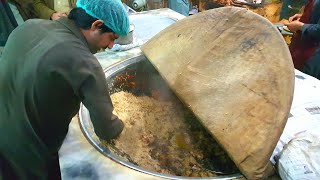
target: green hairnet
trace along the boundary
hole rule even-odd
[[[77,4],[76,2],[77,7],[84,9],[88,14],[100,20],[103,20],[106,26],[112,30],[117,34],[121,36],[127,35],[129,32],[129,27],[130,25],[128,16],[121,1],[119,0],[77,0]]]

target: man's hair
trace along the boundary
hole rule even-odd
[[[78,28],[81,28],[87,30],[91,28],[92,23],[98,19],[93,17],[85,12],[85,10],[81,8],[75,8],[71,10],[68,16],[69,19],[73,20]],[[114,32],[104,24],[101,27],[102,32]]]

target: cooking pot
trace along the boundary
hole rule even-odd
[[[135,28],[133,24],[130,24],[130,29],[129,33],[125,36],[119,36],[119,38],[115,40],[115,44],[125,45],[130,44],[133,42],[133,34],[134,28]]]
[[[146,58],[145,56],[141,55],[136,57],[125,60],[113,65],[105,70],[105,74],[106,78],[109,88],[109,93],[111,94],[122,91],[128,91],[138,96],[141,95],[150,95],[152,89],[160,90],[162,94],[164,94],[168,97],[173,97],[175,96],[167,86],[158,73]],[[98,138],[94,132],[89,113],[85,106],[81,105],[79,114],[80,118],[80,123],[81,129],[84,134],[90,143],[99,151],[104,155],[109,158],[125,166],[146,174],[164,178],[169,179],[202,179],[200,178],[195,178],[178,176],[163,174],[156,172],[150,171],[140,167],[130,161],[130,157],[125,156],[117,149],[111,146],[109,147],[105,146],[103,142]],[[136,84],[141,84],[137,87],[133,87],[128,83],[119,83],[115,80],[121,77],[128,78],[132,75],[136,75],[135,82],[136,80]],[[204,179],[237,179],[243,176],[239,173],[234,173],[232,174],[224,174],[220,176],[214,177],[207,177]],[[131,80],[130,79],[126,79],[127,82]]]

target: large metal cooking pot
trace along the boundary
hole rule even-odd
[[[141,55],[140,56],[125,60],[118,63],[112,66],[105,70],[105,75],[108,83],[109,89],[110,94],[120,91],[125,90],[130,90],[132,93],[137,95],[142,94],[148,95],[152,89],[158,89],[168,97],[174,96],[166,85],[166,84],[146,58],[145,56]],[[185,177],[162,174],[146,170],[131,163],[125,158],[119,154],[112,147],[108,148],[104,146],[94,132],[92,123],[91,122],[88,110],[82,105],[81,105],[79,114],[80,118],[80,123],[81,129],[84,134],[90,143],[99,151],[104,155],[121,164],[125,166],[133,169],[142,173],[164,178],[169,179],[203,179],[201,178],[197,178]],[[142,72],[148,76],[134,78],[137,84],[142,83],[136,88],[129,85],[131,84],[127,82],[131,80],[126,79],[135,74],[141,73]],[[234,174],[220,176],[216,177],[207,177],[204,179],[234,179],[242,177],[242,175],[238,173]],[[119,77],[124,79],[127,83],[119,83]]]

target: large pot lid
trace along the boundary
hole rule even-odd
[[[142,48],[143,52],[157,69],[180,99],[191,109],[203,124],[228,153],[245,176],[250,179],[257,179],[266,175],[269,165],[269,159],[285,126],[293,97],[294,81],[294,70],[289,50],[280,33],[271,23],[262,17],[248,10],[234,7],[226,7],[206,11],[192,16],[179,21],[162,31],[146,43]]]

